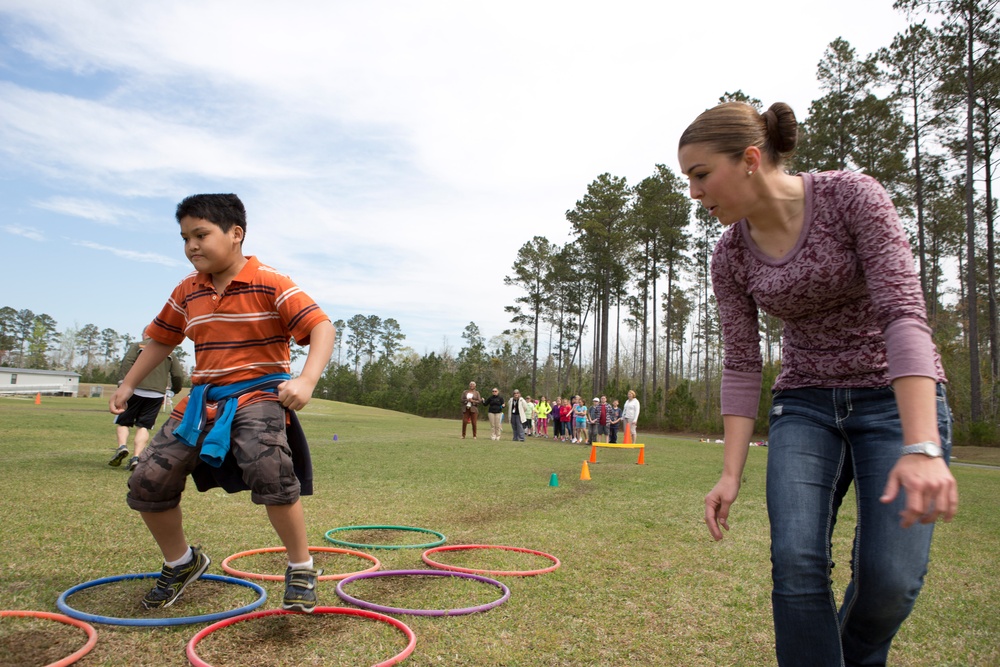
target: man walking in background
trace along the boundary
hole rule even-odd
[[[128,470],[134,469],[139,456],[149,441],[151,430],[163,405],[168,384],[174,395],[182,389],[183,373],[180,362],[170,355],[149,374],[139,385],[129,400],[125,411],[116,417],[117,450],[108,464],[113,467],[118,467],[129,454],[127,443],[130,427],[136,427],[133,456],[129,459]],[[146,338],[131,345],[122,361],[120,377],[124,378],[151,339]]]

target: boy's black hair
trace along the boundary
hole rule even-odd
[[[189,196],[178,204],[176,212],[176,219],[179,223],[185,217],[189,217],[208,220],[221,228],[223,232],[228,232],[235,224],[243,230],[244,240],[246,233],[246,212],[243,204],[236,194],[198,194]]]

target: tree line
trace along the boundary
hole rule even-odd
[[[122,334],[111,328],[102,329],[93,324],[59,330],[57,320],[45,313],[36,314],[31,309],[16,309],[11,306],[2,306],[0,310],[0,366],[46,370],[72,370],[80,373],[82,382],[112,384],[118,381],[121,361],[129,346],[137,340],[127,333]],[[175,357],[184,364],[187,353],[179,346],[174,353]]]

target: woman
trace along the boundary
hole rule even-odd
[[[790,175],[781,168],[796,146],[797,124],[791,108],[780,102],[761,114],[748,104],[727,103],[704,112],[686,130],[679,141],[679,162],[690,183],[690,194],[726,227],[713,255],[712,278],[721,317],[725,356],[722,384],[722,407],[725,435],[723,474],[705,500],[705,520],[712,537],[720,540],[738,491],[756,416],[762,369],[758,329],[758,308],[784,320],[782,368],[774,383],[768,448],[767,505],[771,528],[772,600],[778,662],[784,665],[884,664],[895,632],[911,611],[926,571],[933,524],[939,518],[950,521],[958,506],[957,486],[946,464],[950,450],[950,417],[943,390],[944,376],[926,321],[924,303],[907,238],[885,189],[867,175],[843,172]],[[838,613],[830,585],[831,533],[840,503],[853,481],[858,502],[851,580]]]
[[[503,398],[499,393],[498,388],[494,387],[491,391],[491,395],[481,401],[485,407],[486,405],[489,422],[491,427],[491,440],[496,441],[500,440],[502,433],[502,419],[505,402]]]
[[[624,423],[631,443],[636,443],[637,434],[636,425],[640,412],[640,404],[636,397],[635,390],[629,390],[627,394],[627,399],[623,406],[621,419]]]

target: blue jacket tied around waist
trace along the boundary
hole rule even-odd
[[[226,385],[194,385],[191,390],[183,418],[173,432],[174,437],[189,446],[197,446],[205,430],[207,421],[206,406],[209,401],[218,403],[216,418],[201,442],[202,449],[199,456],[204,465],[199,464],[192,473],[192,478],[200,492],[218,486],[230,493],[248,489],[234,456],[230,452],[231,428],[238,404],[238,396],[257,391],[269,391],[276,394],[277,386],[292,378],[288,373],[276,373],[249,380]],[[286,431],[296,476],[300,482],[302,495],[312,495],[312,478],[311,455],[301,426],[294,412],[288,410],[289,420]]]

